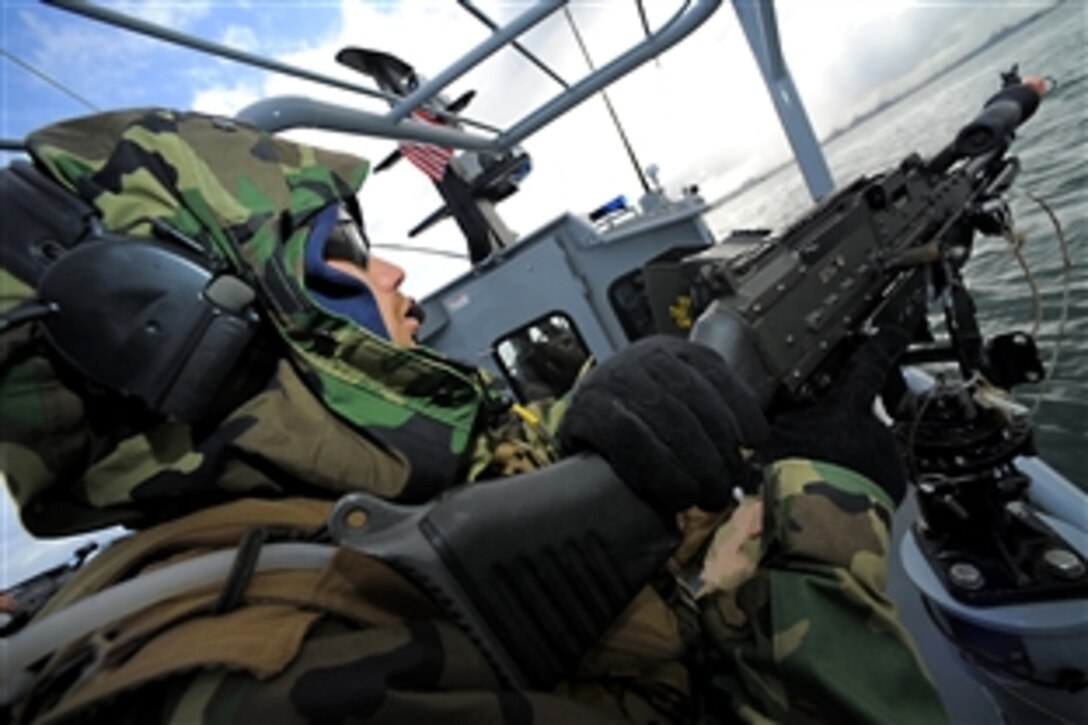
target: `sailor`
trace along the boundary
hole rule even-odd
[[[111,591],[141,592],[139,583],[210,552],[233,551],[230,575],[110,618],[89,635],[48,643],[48,657],[4,664],[16,721],[187,722],[423,722],[663,722],[808,719],[821,721],[940,722],[944,716],[935,690],[883,589],[891,512],[905,489],[894,440],[870,409],[906,338],[889,330],[862,348],[835,399],[767,421],[718,355],[686,340],[650,337],[618,353],[585,375],[570,400],[530,417],[502,404],[481,373],[413,344],[419,307],[400,291],[404,271],[370,252],[356,196],[368,168],[362,160],[274,138],[233,120],[147,109],[97,115],[46,127],[28,139],[35,166],[4,171],[5,222],[0,293],[0,454],[9,487],[29,531],[41,536],[71,534],[120,523],[133,532],[84,565],[25,630],[99,607]],[[598,452],[639,496],[685,525],[685,541],[658,582],[644,588],[565,680],[547,691],[506,689],[478,647],[421,591],[383,562],[341,547],[318,567],[253,571],[260,550],[280,542],[328,542],[327,517],[339,495],[361,490],[400,502],[426,501],[457,485],[542,467],[581,449]],[[609,526],[607,511],[571,511],[595,526]],[[753,459],[762,466],[763,486],[752,486]],[[58,218],[76,218],[71,234]]]

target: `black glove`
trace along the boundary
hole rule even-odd
[[[866,476],[886,491],[897,505],[902,500],[906,486],[906,476],[899,448],[893,432],[873,415],[872,408],[875,397],[883,390],[889,374],[911,340],[903,329],[887,327],[861,346],[839,380],[817,404],[789,411],[773,419],[770,440],[758,451],[758,460],[767,463],[790,457],[813,459],[835,464]]]
[[[767,437],[766,419],[742,382],[735,377],[723,359],[710,348],[674,337],[656,336],[636,342],[592,370],[576,388],[557,434],[565,453],[590,448],[607,460],[622,480],[655,507],[674,513],[696,505],[707,510],[721,509],[729,502],[732,486],[743,483],[750,468],[742,461],[740,446],[756,447]]]

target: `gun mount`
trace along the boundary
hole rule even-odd
[[[1004,404],[985,383],[955,384],[939,379],[934,386],[910,397],[896,429],[905,447],[916,485],[921,516],[913,528],[918,546],[951,595],[975,607],[1082,597],[1088,594],[1088,570],[1083,560],[1058,531],[1024,504],[1032,481],[1016,465],[1017,456],[1034,454],[1030,422],[1024,409]]]

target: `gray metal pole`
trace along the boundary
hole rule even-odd
[[[386,116],[359,109],[350,108],[301,96],[286,96],[267,99],[252,104],[238,113],[238,118],[270,133],[275,133],[294,128],[312,128],[375,137],[402,140],[411,140],[469,150],[497,152],[504,150],[495,140],[452,128],[411,120],[392,123]]]
[[[765,83],[812,198],[817,201],[831,192],[835,185],[821,147],[812,127],[782,54],[773,0],[733,0],[734,7],[753,54],[756,58]]]

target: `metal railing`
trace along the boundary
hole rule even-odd
[[[392,106],[386,113],[377,113],[297,96],[283,96],[264,99],[240,111],[238,117],[272,133],[294,128],[311,128],[387,138],[428,142],[463,149],[497,152],[507,150],[624,75],[667,50],[696,29],[719,8],[723,0],[688,0],[667,22],[620,56],[574,83],[566,85],[559,92],[504,130],[463,115],[443,114],[465,127],[491,133],[487,135],[410,120],[410,113],[502,48],[515,44],[518,38],[567,4],[568,0],[543,0],[502,26],[489,21],[477,8],[465,6],[467,10],[496,29],[491,35],[403,99],[385,92],[279,62],[204,40],[83,0],[43,0],[48,4],[145,35],[246,64],[384,100]]]
[[[405,97],[317,73],[198,38],[81,0],[43,0],[45,3],[139,33],[246,64],[383,100],[391,107],[383,114],[297,96],[270,97],[241,110],[238,117],[272,133],[295,128],[310,128],[392,139],[418,141],[474,151],[497,152],[508,150],[598,92],[687,37],[717,11],[724,0],[686,0],[669,20],[622,54],[570,84],[518,43],[518,38],[567,4],[568,0],[542,0],[502,26],[494,22],[467,0],[458,0],[460,6],[493,30],[491,35]],[[412,120],[411,113],[499,50],[508,46],[524,55],[561,86],[557,93],[504,129],[432,106],[427,110],[455,123],[457,127],[439,126]],[[835,188],[832,177],[788,69],[780,47],[773,0],[731,0],[812,198],[819,199]]]

